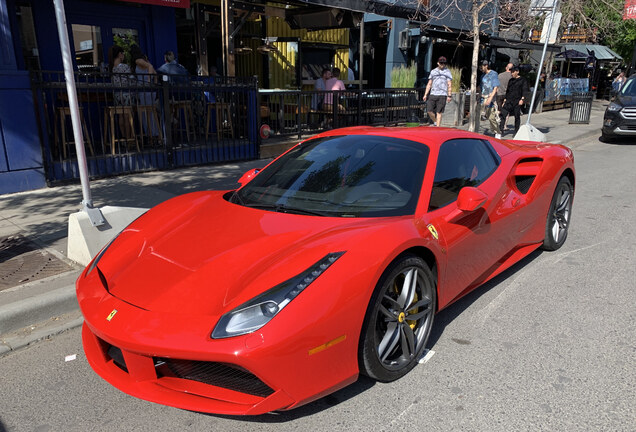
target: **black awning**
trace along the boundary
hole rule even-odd
[[[480,34],[480,43],[488,45],[495,48],[505,48],[522,50],[543,50],[544,43],[527,42]],[[470,36],[465,32],[458,30],[450,29],[446,30],[442,30],[430,28],[424,28],[422,34],[430,37],[461,42],[465,44],[472,44],[472,36]],[[560,46],[548,44],[547,51],[550,52],[560,52],[561,50]]]
[[[371,13],[387,17],[408,19],[414,21],[425,21],[425,14],[417,8],[417,2],[406,0],[341,0],[337,1],[329,0],[295,0],[301,3],[332,8],[344,9],[357,12]]]
[[[530,50],[542,50],[544,46],[544,43],[529,42],[525,42],[501,38],[499,37],[490,37],[488,42],[490,46],[498,48],[502,48]],[[560,52],[561,48],[556,45],[548,44],[547,48],[547,52]]]

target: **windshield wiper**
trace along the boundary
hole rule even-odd
[[[313,216],[333,217],[337,215],[331,213],[305,209],[301,208],[287,206],[279,204],[270,204],[254,203],[252,204],[245,204],[246,207],[255,208],[266,210],[271,210],[277,212],[294,214],[315,215]]]

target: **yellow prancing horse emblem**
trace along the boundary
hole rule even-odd
[[[427,225],[427,227],[430,232],[435,239],[438,240],[439,236],[437,231],[435,227],[431,224]]]
[[[117,309],[113,309],[110,313],[106,319],[106,320],[110,322],[112,319],[117,313],[118,312]]]

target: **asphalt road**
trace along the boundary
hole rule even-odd
[[[440,430],[503,431],[634,431],[636,427],[636,233],[636,145],[599,143],[596,138],[574,143],[577,181],[572,224],[568,240],[561,251],[537,253],[438,315],[429,345],[436,354],[398,382],[382,384],[363,379],[339,392],[291,412],[250,418],[211,416],[157,405],[129,397],[102,381],[90,369],[82,352],[79,330],[73,330],[0,358],[0,431],[137,431],[176,430],[301,431]],[[78,354],[75,360],[65,361],[66,355]]]

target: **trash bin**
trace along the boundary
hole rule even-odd
[[[589,124],[590,120],[591,108],[594,93],[590,92],[574,92],[572,95],[571,108],[569,124]]]

